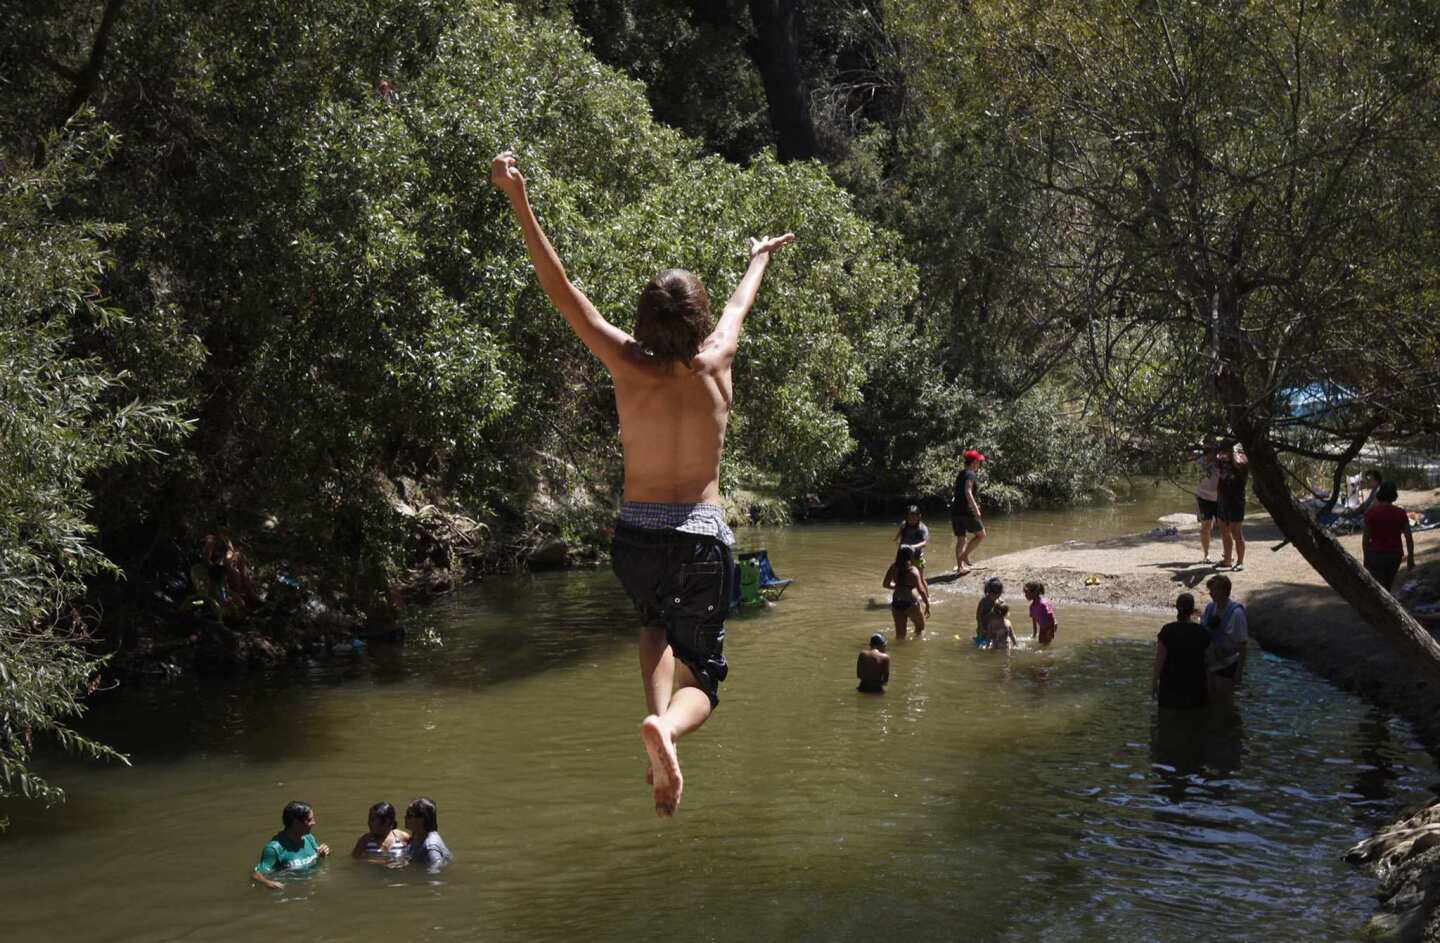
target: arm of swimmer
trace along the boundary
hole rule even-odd
[[[571,283],[557,254],[536,218],[529,202],[524,177],[516,166],[514,155],[507,151],[494,158],[491,165],[491,183],[507,196],[521,228],[529,255],[542,288],[551,302],[590,351],[613,371],[624,363],[623,354],[633,340],[628,334],[605,320],[585,295]]]
[[[882,659],[882,670],[881,683],[887,683],[890,679],[890,661],[888,655]]]
[[[701,345],[699,357],[711,368],[722,370],[729,367],[736,353],[744,321],[753,305],[772,254],[777,249],[794,241],[793,232],[780,236],[751,239],[749,264],[747,270],[726,304],[720,322],[708,338]]]
[[[882,581],[882,588],[890,589],[895,587],[895,566],[892,564],[886,573]]]
[[[974,493],[974,480],[967,480],[965,488],[965,497],[973,515],[978,521],[981,517],[981,511]]]
[[[1166,660],[1167,654],[1165,646],[1162,642],[1157,641],[1155,655],[1153,663],[1152,672],[1151,694],[1152,698],[1156,697],[1158,693],[1158,683]]]
[[[267,877],[263,873],[258,870],[252,870],[251,878],[253,882],[259,883],[272,890],[279,890],[283,889],[283,885],[279,882]]]
[[[863,651],[857,655],[856,672],[856,678],[863,680],[864,676],[863,668],[864,668],[865,657]]]
[[[923,572],[916,568],[912,568],[916,581],[915,585],[924,603],[925,608],[928,616],[930,606],[930,598],[928,590],[928,585],[925,579]]]
[[[1238,685],[1242,682],[1248,655],[1248,640],[1240,642],[1239,649],[1240,654],[1235,679],[1235,684]]]
[[[1403,531],[1407,552],[1407,569],[1414,570],[1414,543],[1412,530],[1407,516]]]

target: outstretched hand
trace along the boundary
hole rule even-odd
[[[513,152],[507,150],[499,154],[492,160],[490,170],[490,179],[493,186],[510,196],[523,194],[525,189],[525,179],[516,165],[516,159]]]
[[[794,241],[795,237],[793,232],[778,236],[767,236],[750,239],[750,255],[752,259],[759,255],[772,253],[777,249]]]

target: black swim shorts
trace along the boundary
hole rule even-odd
[[[1200,521],[1209,521],[1215,519],[1218,514],[1218,501],[1206,499],[1197,495],[1197,514]]]
[[[984,527],[980,520],[969,513],[956,514],[952,513],[951,519],[953,535],[957,537],[963,537],[968,533],[978,533],[983,531]]]
[[[718,685],[728,675],[728,666],[723,656],[724,624],[736,579],[730,547],[718,538],[671,530],[651,530],[617,524],[612,542],[612,568],[647,625],[663,625],[675,656],[689,668],[714,708],[718,703]]]
[[[1217,513],[1219,520],[1226,523],[1238,523],[1244,520],[1246,512],[1246,501],[1242,499],[1238,501],[1222,497],[1218,502]]]

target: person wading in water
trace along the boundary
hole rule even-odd
[[[641,725],[657,816],[673,816],[684,788],[676,741],[703,724],[718,702],[718,686],[729,671],[723,655],[724,627],[734,581],[731,547],[734,541],[719,501],[719,465],[733,399],[731,370],[744,320],[752,307],[773,252],[794,240],[793,234],[750,240],[749,265],[713,330],[708,296],[698,277],[677,268],[660,272],[643,288],[638,304],[634,337],[607,321],[571,282],[530,207],[524,178],[509,151],[491,161],[491,181],[510,200],[542,289],[588,349],[603,363],[613,378],[624,460],[624,499],[612,545],[612,567],[642,616],[640,663],[648,714]]]

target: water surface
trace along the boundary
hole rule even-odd
[[[139,691],[101,701],[86,728],[132,754],[133,769],[57,762],[48,772],[69,787],[70,803],[49,811],[14,806],[2,874],[9,899],[8,940],[595,940],[946,939],[1028,941],[1354,940],[1371,907],[1374,883],[1339,860],[1345,846],[1429,795],[1435,769],[1407,727],[1291,663],[1253,654],[1237,712],[1163,717],[1146,696],[1156,617],[1062,606],[1056,646],[996,656],[968,644],[975,598],[958,586],[936,586],[933,626],[924,640],[894,643],[891,689],[878,698],[854,691],[854,655],[873,630],[890,630],[880,579],[893,551],[891,525],[817,525],[742,533],[743,545],[766,545],[780,573],[798,579],[779,605],[730,622],[731,676],[711,724],[681,744],[687,787],[678,819],[655,820],[637,728],[643,712],[631,612],[608,570],[493,578],[414,616],[444,643],[345,650],[295,669]],[[401,804],[418,794],[434,797],[456,864],[438,878],[359,865],[344,857],[378,798]],[[1168,493],[1120,508],[996,517],[985,553],[1149,529],[1158,515],[1185,508]],[[247,876],[290,798],[309,800],[336,859],[277,894],[249,886]],[[931,568],[948,557],[947,526],[937,523]]]

